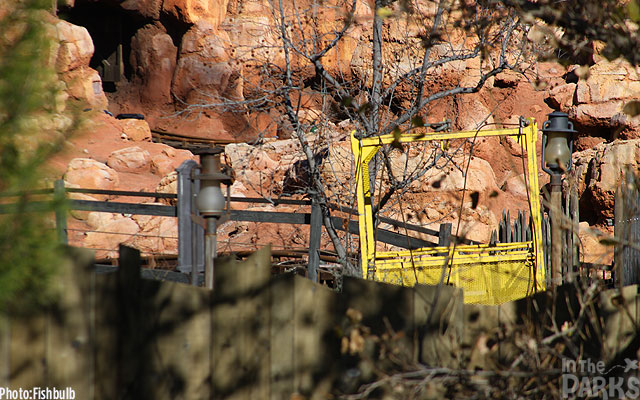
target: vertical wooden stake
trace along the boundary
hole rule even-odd
[[[55,211],[56,215],[56,227],[58,239],[60,243],[65,245],[68,244],[67,228],[66,211],[65,209],[58,206]],[[63,180],[56,180],[54,184],[54,196],[58,199],[63,199],[65,196],[65,186]]]
[[[319,256],[318,252],[321,244],[322,212],[318,202],[314,200],[312,204],[309,239],[309,248],[308,271],[308,278],[314,282],[318,282],[318,278]]]
[[[614,234],[617,241],[614,249],[615,279],[616,287],[621,288],[625,285],[623,258],[624,248],[622,244],[622,240],[624,236],[625,229],[624,224],[624,197],[622,193],[622,183],[616,190],[614,204]]]
[[[446,247],[450,246],[451,239],[452,225],[451,223],[443,223],[445,224],[440,224],[438,240],[438,246],[441,247]]]

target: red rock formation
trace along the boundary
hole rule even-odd
[[[161,24],[156,23],[147,25],[140,29],[131,40],[131,66],[133,71],[132,84],[138,87],[138,91],[141,103],[153,108],[172,103],[171,86],[172,78],[175,72],[176,64],[177,48]]]
[[[147,20],[131,37],[129,60],[132,74],[119,84],[109,106],[113,112],[142,112],[151,127],[227,140],[250,141],[262,133],[287,139],[291,131],[277,91],[282,86],[270,71],[284,66],[284,54],[277,46],[277,32],[266,3],[235,0],[129,0],[119,3],[122,11]],[[425,114],[428,123],[451,119],[455,129],[477,129],[483,121],[490,128],[514,125],[520,115],[536,117],[540,125],[553,108],[570,113],[581,133],[575,147],[585,151],[575,156],[584,219],[600,224],[613,213],[613,191],[623,165],[639,168],[636,142],[602,143],[615,137],[634,138],[640,134],[640,119],[625,116],[621,109],[628,101],[640,98],[639,71],[623,62],[610,62],[596,56],[585,75],[575,66],[567,68],[555,63],[526,64],[528,78],[506,71],[487,81],[486,87],[476,94],[446,99],[431,105]],[[510,139],[478,139],[467,180],[467,189],[480,192],[478,208],[463,203],[463,230],[476,239],[486,240],[503,208],[514,212],[527,207],[522,182],[521,149]],[[301,121],[309,126],[308,137],[316,152],[327,151],[321,168],[331,196],[342,202],[353,202],[349,181],[353,175],[348,135],[354,126],[335,110],[336,100],[318,91],[314,68],[298,53],[293,52],[291,62],[302,91],[290,94]],[[118,121],[102,115],[95,117],[101,124],[89,139],[77,139],[63,169],[71,157],[94,158],[90,164],[108,162],[109,154],[137,143],[141,153],[149,152],[142,165],[117,167],[117,183],[108,187],[154,190],[159,181],[191,154],[178,153],[148,142],[151,136],[145,122]],[[284,188],[285,176],[302,182],[306,177],[295,166],[304,159],[295,140],[266,140],[260,145],[243,144],[227,146],[226,159],[236,171],[238,195],[276,194]],[[58,42],[53,58],[68,95],[98,109],[108,107],[99,76],[88,65],[94,50],[86,29],[56,19],[52,21]],[[461,200],[462,174],[456,170],[437,170],[422,183],[413,185],[406,198],[410,221],[427,225],[456,220]],[[353,26],[347,31],[345,40],[322,58],[328,70],[362,86],[371,80],[371,4],[358,1]],[[390,85],[424,53],[421,23],[397,18],[384,22],[384,63],[399,67],[386,74],[384,85]],[[310,3],[298,3],[300,23],[296,32],[291,24],[285,28],[299,48],[326,43],[337,24],[346,18],[346,5],[333,0],[310,17],[306,8]],[[435,68],[427,76],[427,90],[433,91],[458,85],[473,86],[486,68],[479,56]],[[304,235],[280,227],[272,231],[236,223],[233,228],[221,227],[229,239],[259,242],[272,233],[300,240]],[[459,31],[453,31],[448,44],[434,44],[430,59],[452,55],[452,49],[470,48],[474,43]],[[127,221],[114,224],[131,233],[174,229],[162,221]],[[397,109],[411,106],[411,88],[400,86],[390,106],[383,109],[384,116],[393,116]],[[264,87],[272,91],[270,101],[260,111],[226,103],[257,99]],[[434,2],[425,0],[418,3],[424,19],[433,17]],[[171,190],[172,179],[164,178],[162,190]],[[138,241],[139,245],[153,252],[153,243]],[[169,237],[157,249],[172,249]],[[318,36],[312,41],[303,41],[314,29]],[[72,165],[67,176],[73,177],[79,169]],[[79,185],[102,185],[77,179]],[[293,12],[292,3],[287,1],[284,10]],[[100,227],[115,223],[102,220]],[[357,99],[367,101],[364,91]],[[119,166],[112,155],[110,165]],[[440,191],[433,190],[437,180]]]

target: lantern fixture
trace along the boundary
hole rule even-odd
[[[543,138],[542,169],[550,175],[561,175],[572,167],[573,138],[573,134],[577,132],[573,128],[573,123],[568,120],[568,114],[558,111],[548,114],[548,120],[543,123]]]
[[[573,136],[576,132],[566,113],[555,111],[547,115],[548,119],[543,125],[543,139],[542,144],[543,150],[541,163],[542,169],[550,175],[550,188],[549,199],[551,223],[551,278],[550,283],[553,288],[561,285],[564,279],[572,280],[572,272],[567,270],[567,274],[563,274],[562,257],[562,240],[563,234],[561,224],[562,206],[562,175],[572,167]]]
[[[221,172],[220,157],[223,149],[219,148],[208,148],[204,149],[195,150],[194,153],[200,155],[201,172],[196,177],[200,182],[200,190],[196,197],[196,206],[198,210],[203,217],[220,217],[225,210],[226,200],[222,192],[220,185],[224,183],[228,185],[231,178],[227,175]]]
[[[231,177],[221,172],[220,155],[224,150],[220,147],[197,149],[193,152],[200,156],[201,171],[193,179],[200,179],[200,190],[196,197],[196,207],[201,215],[204,217],[205,239],[205,287],[213,290],[214,278],[214,259],[217,253],[216,233],[218,220],[225,211],[225,206],[229,197],[231,181]],[[221,183],[227,184],[227,198],[226,200],[220,187]]]

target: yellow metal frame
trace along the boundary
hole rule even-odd
[[[363,278],[409,286],[419,283],[424,284],[452,283],[464,289],[464,299],[465,303],[498,304],[524,297],[536,291],[544,290],[544,265],[536,152],[537,126],[534,119],[530,118],[527,126],[511,129],[454,132],[449,133],[404,134],[399,137],[388,135],[358,139],[352,132],[351,143],[356,165],[356,179],[361,259]],[[382,146],[395,142],[406,143],[463,139],[490,136],[510,136],[522,146],[527,156],[528,189],[533,223],[533,239],[529,241],[494,245],[467,245],[453,244],[449,247],[431,247],[414,250],[381,252],[375,249],[372,196],[369,185],[369,163]]]

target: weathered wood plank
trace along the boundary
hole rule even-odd
[[[158,282],[142,280],[142,293],[145,298],[143,308],[144,317],[148,322],[143,324],[146,328],[144,335],[144,347],[141,352],[148,356],[143,367],[145,371],[139,375],[149,381],[147,398],[172,400],[177,398],[192,399],[201,399],[210,398],[211,361],[210,350],[212,325],[210,307],[211,290],[171,282]]]
[[[438,240],[438,246],[441,247],[447,247],[449,246],[451,242],[452,224],[450,223],[445,223],[440,225]]]
[[[294,328],[293,336],[294,374],[294,389],[296,393],[307,399],[328,399],[333,376],[329,367],[336,361],[334,357],[338,354],[337,342],[333,342],[326,336],[335,324],[337,313],[337,294],[326,287],[320,285],[296,275],[294,279],[294,292],[291,300],[294,306],[294,316],[291,322]],[[290,394],[284,398],[291,398]]]
[[[142,215],[177,217],[176,207],[163,205],[113,202],[94,201],[84,200],[70,200],[70,207],[74,210],[105,212]]]
[[[96,345],[95,362],[95,375],[101,378],[95,380],[95,391],[96,399],[102,399],[106,400],[119,398],[121,393],[117,383],[118,343],[118,328],[120,308],[118,301],[118,278],[117,273],[96,275],[96,297],[94,341]]]
[[[11,326],[11,319],[6,315],[0,313],[0,387],[9,387],[10,381],[11,365],[10,361],[11,353],[11,336],[10,332]]]
[[[614,210],[614,235],[620,244],[626,230],[625,228],[624,203],[624,197],[622,191],[622,187],[618,186],[615,193]],[[614,249],[615,280],[617,287],[623,287],[626,282],[624,274],[624,246],[617,244]]]
[[[295,287],[293,274],[285,274],[272,279],[269,290],[270,294],[270,321],[269,325],[270,343],[270,363],[269,367],[270,387],[269,399],[277,400],[290,398],[294,390],[295,357],[294,352],[294,328],[293,323],[295,305],[293,299]]]
[[[416,285],[414,289],[414,323],[419,337],[423,338],[420,344],[421,360],[414,360],[429,365],[436,365],[456,369],[462,367],[461,350],[464,325],[463,300],[463,290],[450,286],[443,285],[439,286]]]
[[[218,260],[215,271],[212,311],[212,343],[211,356],[213,361],[212,372],[212,381],[213,399],[261,399],[269,397],[269,329],[269,302],[270,295],[268,282],[271,274],[270,248],[266,247],[253,254],[242,264],[230,259],[224,261]]]
[[[19,318],[17,317],[12,318],[10,330],[11,352],[9,359],[10,373],[10,388],[28,388],[41,386],[42,382],[46,382],[46,349],[47,317],[41,314],[28,317]]]
[[[415,326],[414,315],[414,293],[412,288],[360,279],[344,277],[342,297],[343,313],[350,307],[362,313],[362,322],[365,326],[370,327],[373,333],[378,334],[386,333],[389,328],[397,332],[400,331],[413,332]]]
[[[95,315],[95,274],[92,267],[94,260],[93,253],[87,250],[74,248],[69,248],[69,261],[59,267],[58,274],[52,284],[52,288],[60,295],[54,306],[47,316],[46,353],[46,381],[41,382],[41,386],[55,387],[59,389],[70,387],[75,391],[76,398],[93,399],[95,394],[94,356],[95,352],[94,331]]]

